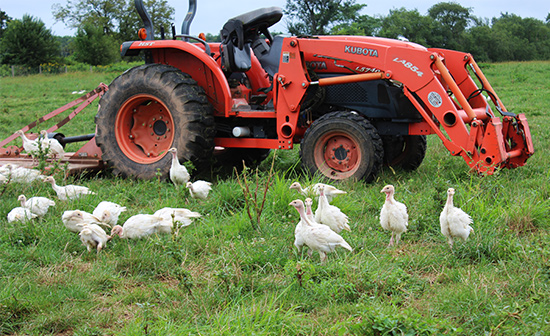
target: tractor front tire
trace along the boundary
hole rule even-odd
[[[191,160],[196,164],[210,158],[213,152],[215,131],[212,109],[203,90],[190,76],[171,66],[156,64],[148,64],[128,70],[115,79],[109,86],[109,90],[103,95],[98,112],[95,118],[96,126],[96,142],[102,151],[102,158],[113,171],[115,175],[145,179],[150,179],[158,176],[167,177],[170,169],[171,158],[166,152],[172,147],[177,147],[179,161]]]
[[[300,154],[303,165],[310,174],[319,173],[332,180],[354,179],[358,180],[363,179],[368,182],[372,181],[381,168],[384,154],[382,141],[375,127],[363,117],[355,113],[338,111],[326,114],[315,121],[306,131],[300,147]]]

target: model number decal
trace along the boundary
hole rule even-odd
[[[153,42],[141,42],[137,45],[140,46],[151,46],[155,43]]]
[[[375,68],[363,67],[358,66],[355,70],[356,72],[367,73],[377,73],[382,71],[380,70]]]
[[[403,59],[400,59],[397,57],[392,61],[403,64],[404,66],[412,71],[418,75],[418,77],[422,77],[423,76],[423,72],[419,71],[419,68],[415,66],[410,62],[407,61]]]

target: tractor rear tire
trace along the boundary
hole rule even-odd
[[[171,164],[171,156],[167,155],[168,149],[176,146],[179,160],[184,161],[190,160],[197,164],[210,158],[214,148],[214,121],[212,109],[202,88],[187,74],[174,67],[160,64],[148,64],[130,69],[119,76],[109,85],[109,90],[103,95],[98,112],[95,118],[96,126],[96,142],[102,151],[102,158],[113,171],[115,175],[145,179],[151,179],[159,176],[167,178]]]
[[[408,171],[416,170],[421,164],[425,156],[427,147],[427,140],[425,135],[407,135],[403,136],[383,136],[382,138],[384,145],[384,164],[391,167],[398,168]]]
[[[358,180],[363,179],[368,182],[372,181],[381,168],[384,155],[382,141],[375,127],[363,117],[355,113],[338,111],[326,114],[315,121],[306,131],[300,147],[300,154],[303,165],[309,173],[313,175],[319,173],[332,180],[340,180],[352,178]]]

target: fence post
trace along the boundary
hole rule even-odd
[[[15,72],[14,65],[11,66],[12,73],[12,77],[15,77]]]
[[[66,64],[65,67],[65,73],[69,72],[68,71]]]
[[[42,74],[42,68],[40,64],[39,67],[39,74]]]
[[[90,73],[94,72],[92,70],[92,65],[90,65]]]

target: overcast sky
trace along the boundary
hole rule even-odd
[[[190,29],[191,35],[197,35],[201,32],[214,34],[218,34],[220,29],[228,19],[251,10],[263,7],[277,6],[284,8],[287,0],[236,0],[232,1],[224,0],[197,0],[198,5],[197,12]],[[501,13],[516,14],[523,18],[532,17],[544,21],[550,11],[550,0],[457,0],[462,6],[472,8],[474,16],[485,18],[499,17]],[[0,0],[0,9],[12,18],[21,19],[24,14],[29,14],[42,20],[55,36],[74,35],[76,31],[66,28],[62,22],[55,23],[52,13],[52,7],[54,3],[66,4],[67,0],[52,1],[48,0]],[[427,10],[434,4],[445,1],[427,0],[417,0],[413,1],[395,0],[369,1],[361,0],[355,2],[368,5],[361,13],[373,16],[384,16],[388,14],[389,10],[404,7],[409,10],[416,9],[423,15],[427,15]],[[181,28],[181,24],[188,10],[188,0],[168,0],[169,5],[175,8],[175,23],[178,34]],[[273,27],[271,31],[287,32],[283,17],[280,23]]]

